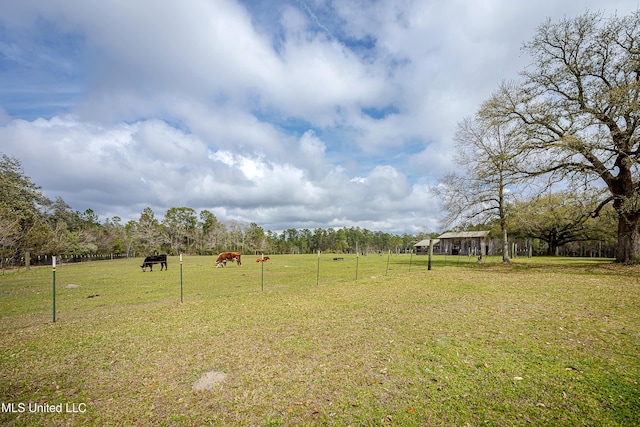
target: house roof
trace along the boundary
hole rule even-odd
[[[457,238],[455,239],[474,238],[483,238],[489,235],[490,231],[467,231],[465,232],[447,232],[438,237],[441,239],[452,239]]]
[[[413,245],[415,247],[422,247],[429,246],[429,241],[430,239],[425,239]],[[438,239],[431,239],[433,243],[434,245],[440,242],[440,240]]]

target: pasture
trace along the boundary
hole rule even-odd
[[[613,265],[607,260],[565,259],[520,259],[503,266],[496,257],[478,265],[472,258],[435,258],[432,271],[427,271],[427,258],[404,255],[358,257],[352,256],[322,255],[319,266],[317,255],[275,255],[265,264],[255,263],[255,256],[243,255],[243,267],[213,268],[214,257],[185,257],[183,265],[183,304],[180,300],[180,271],[177,257],[169,257],[169,271],[140,272],[141,258],[57,266],[56,275],[57,322],[52,322],[52,268],[41,267],[0,275],[0,424],[15,426],[66,425],[154,425],[339,426],[562,425],[637,426],[640,412],[640,267]]]

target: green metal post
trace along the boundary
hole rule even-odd
[[[53,276],[52,280],[53,302],[53,322],[56,322],[56,258],[54,255],[52,258],[52,272]]]
[[[388,253],[388,257],[387,262],[386,271],[385,275],[388,275],[388,273],[390,257],[391,250],[389,248]]]
[[[318,251],[318,258],[317,273],[316,282],[316,286],[318,286],[319,282],[320,263],[320,251]]]
[[[412,249],[410,252],[410,257],[409,272],[411,272],[412,263],[412,259],[413,251]]]
[[[356,240],[356,272],[355,279],[357,283],[358,277],[358,264],[359,254],[358,243]]]

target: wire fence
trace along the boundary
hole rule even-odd
[[[0,269],[4,270],[9,269],[28,269],[31,267],[52,265],[52,256],[44,255],[37,256],[13,258],[5,257],[0,259]],[[70,254],[68,255],[64,255],[56,256],[57,262],[61,264],[66,263],[74,263],[109,260],[123,259],[130,258],[124,254]]]
[[[243,255],[243,266],[233,263],[221,268],[214,267],[215,256],[186,256],[183,263],[182,256],[167,257],[168,269],[143,272],[140,266],[144,257],[128,258],[120,255],[82,256],[64,256],[56,257],[58,273],[51,257],[35,257],[33,265],[52,266],[52,286],[47,286],[51,291],[54,319],[59,310],[68,312],[70,303],[75,308],[91,304],[99,298],[101,304],[108,300],[110,305],[114,305],[166,300],[174,298],[181,303],[186,300],[191,302],[243,293],[287,292],[329,285],[349,286],[362,283],[392,284],[396,277],[404,276],[408,280],[428,280],[429,274],[413,274],[438,269],[460,266],[480,268],[484,265],[502,263],[502,256],[483,256],[481,260],[474,256],[464,255],[434,255],[430,263],[428,255],[398,254],[388,252],[368,255],[341,254],[293,255],[271,255],[267,262],[262,255],[254,260],[251,255]],[[42,286],[46,272],[41,266],[38,275],[24,275],[25,279],[31,277],[30,282]],[[82,267],[77,264],[103,260],[114,260],[114,262],[96,263]],[[62,308],[56,308],[56,293],[63,298]],[[58,274],[58,283],[56,291],[56,274]],[[35,283],[33,277],[40,277]],[[81,293],[85,297],[77,299]]]

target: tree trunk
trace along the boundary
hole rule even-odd
[[[556,255],[555,250],[556,252],[556,247],[552,242],[550,239],[547,243],[548,244],[546,256],[552,256]]]
[[[507,263],[510,262],[509,255],[509,244],[508,239],[507,230],[505,226],[502,226],[502,250],[503,253],[502,258],[503,262]]]
[[[640,262],[640,215],[636,214],[629,217],[623,214],[619,214],[618,235],[618,240],[616,258],[616,262],[629,263]]]

